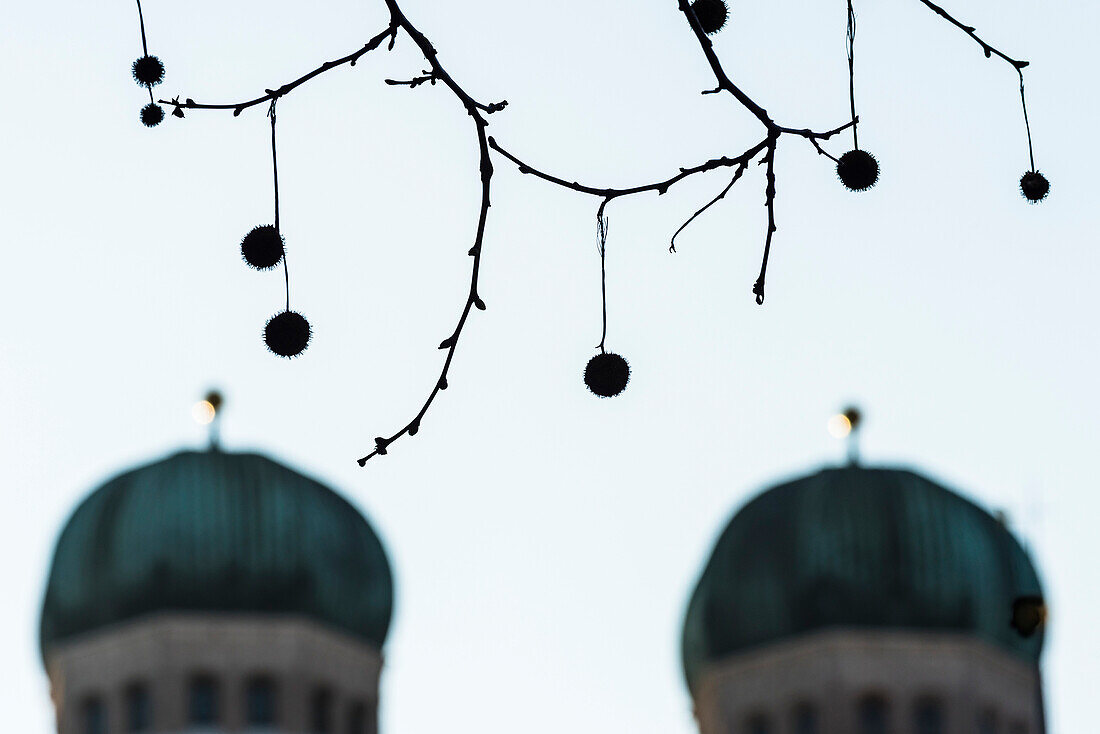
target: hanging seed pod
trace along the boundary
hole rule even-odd
[[[719,32],[725,25],[728,19],[729,11],[724,0],[693,0],[691,7],[703,31],[709,35],[713,35]]]
[[[284,311],[270,318],[265,327],[264,334],[264,340],[270,351],[279,356],[289,358],[301,354],[307,347],[311,338],[311,329],[307,320],[299,313],[292,311]]]
[[[272,268],[280,262],[284,255],[284,241],[273,225],[259,225],[250,230],[241,241],[241,249],[242,257],[249,266],[258,270],[267,270]]]
[[[146,55],[134,61],[132,67],[132,73],[135,80],[139,85],[150,87],[160,84],[163,80],[165,72],[163,64],[156,56]]]
[[[1049,183],[1044,175],[1036,171],[1028,171],[1023,174],[1019,183],[1021,193],[1028,202],[1034,204],[1039,202],[1045,199],[1049,193],[1050,187]]]
[[[879,175],[879,165],[874,156],[867,151],[856,149],[844,153],[840,158],[837,165],[837,174],[844,186],[852,191],[864,191],[874,186],[877,182]]]
[[[141,109],[140,118],[143,124],[148,127],[155,127],[163,121],[164,117],[163,109],[157,104],[150,102]]]
[[[612,353],[600,353],[591,358],[586,366],[584,374],[584,382],[595,395],[603,398],[616,396],[625,390],[630,376],[630,369],[626,360],[618,354]]]

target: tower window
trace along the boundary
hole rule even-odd
[[[189,687],[188,702],[188,723],[193,726],[212,726],[218,723],[220,712],[220,698],[217,683],[213,677],[208,675],[197,675],[191,679]]]
[[[931,698],[926,698],[918,701],[914,711],[914,721],[916,734],[942,734],[944,728],[943,724],[944,716],[941,702]]]
[[[745,723],[744,734],[771,734],[772,730],[770,721],[764,714],[754,714],[747,719]]]
[[[861,698],[858,707],[859,734],[887,734],[887,718],[888,710],[886,701],[882,696],[871,695]]]
[[[99,696],[93,696],[86,699],[82,706],[83,734],[106,734],[106,713],[103,701]]]
[[[328,688],[318,688],[313,693],[311,699],[311,734],[333,734],[333,727],[332,723],[333,715],[333,694]]]
[[[252,678],[248,683],[246,697],[246,709],[247,723],[250,727],[269,728],[274,726],[276,716],[275,685],[272,679],[265,676]]]
[[[795,707],[794,711],[793,730],[794,734],[817,734],[818,730],[817,711],[811,704],[803,703]]]
[[[149,692],[147,686],[139,683],[128,687],[125,694],[127,715],[126,722],[126,733],[131,734],[138,734],[151,731],[151,709]]]

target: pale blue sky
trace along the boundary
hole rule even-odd
[[[445,392],[415,436],[361,470],[353,461],[414,413],[432,382],[465,293],[478,192],[474,143],[469,120],[443,88],[390,88],[381,79],[415,76],[424,66],[409,42],[317,79],[278,104],[283,225],[292,264],[293,301],[315,324],[315,344],[293,363],[266,354],[259,331],[282,300],[282,273],[252,273],[238,259],[239,237],[271,216],[268,127],[262,107],[241,114],[195,113],[148,131],[136,121],[143,93],[129,78],[141,45],[133,3],[23,3],[4,9],[0,32],[0,214],[4,225],[0,301],[8,318],[0,364],[6,480],[0,539],[8,601],[0,612],[3,720],[11,732],[49,732],[53,722],[35,643],[38,607],[52,544],[72,505],[116,470],[204,441],[188,409],[211,384],[228,394],[223,438],[228,449],[262,449],[334,484],[369,514],[395,561],[398,599],[383,684],[384,733],[616,731],[687,734],[694,729],[678,663],[678,633],[687,594],[716,534],[742,500],[775,480],[841,460],[842,448],[824,432],[827,416],[852,399],[865,406],[864,456],[869,463],[912,465],[1009,514],[1037,555],[1054,613],[1045,663],[1052,734],[1093,729],[1092,682],[1100,678],[1096,448],[1098,429],[1096,170],[1093,33],[1100,18],[1094,3],[956,0],[948,8],[1009,54],[1033,60],[1026,74],[1038,163],[1053,182],[1049,201],[1028,207],[1015,188],[1028,163],[1014,72],[913,0],[857,3],[861,143],[882,161],[881,184],[862,196],[843,191],[828,163],[801,140],[783,140],[776,160],[778,226],[763,309],[752,300],[765,222],[762,169],[752,167],[723,203],[680,237],[678,255],[666,251],[670,233],[728,180],[720,173],[608,207],[609,346],[632,361],[633,382],[620,399],[597,401],[579,379],[599,337],[599,262],[593,238],[596,200],[520,176],[499,158],[480,289],[489,309],[471,317]],[[757,122],[726,97],[699,95],[714,82],[673,0],[559,0],[553,3],[403,1],[407,15],[433,40],[450,72],[477,98],[512,103],[492,120],[491,133],[532,164],[600,186],[645,183],[716,155],[739,153],[763,137]],[[150,48],[168,67],[162,93],[216,102],[249,98],[358,47],[387,23],[382,2],[147,2]],[[715,41],[732,77],[784,124],[828,128],[847,117],[843,2],[736,3],[730,25]]]

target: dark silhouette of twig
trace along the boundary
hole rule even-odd
[[[744,162],[739,165],[730,181],[720,193],[692,215],[689,219],[682,224],[671,237],[669,252],[676,252],[675,243],[676,237],[681,233],[698,217],[718,202],[723,199],[747,168],[747,163]]]
[[[679,8],[684,14],[689,24],[696,36],[702,50],[718,82],[718,89],[711,93],[716,93],[720,90],[728,92],[770,130],[776,125],[765,109],[755,102],[729,79],[713,49],[713,45],[710,39],[702,28],[692,8],[689,0],[679,0]]]
[[[830,159],[835,163],[839,163],[838,159],[830,154],[822,148],[817,139],[813,138],[808,138],[809,142],[813,145],[819,154],[824,156]]]
[[[266,90],[264,95],[247,101],[224,104],[214,104],[198,103],[189,98],[182,102],[176,98],[172,100],[158,100],[163,104],[173,105],[179,110],[185,109],[200,110],[234,110],[234,116],[239,115],[243,110],[284,96],[306,82],[323,73],[346,64],[353,65],[364,55],[377,48],[387,37],[391,38],[391,49],[399,27],[392,22],[387,28],[372,38],[359,50],[333,61],[327,62],[308,73],[274,90]]]
[[[766,182],[765,195],[768,214],[768,223],[760,273],[753,289],[758,304],[762,305],[765,297],[764,288],[772,237],[777,228],[774,213],[774,201],[776,191],[774,169],[774,158],[777,145],[778,136],[773,136],[768,139],[767,149],[762,163],[766,164]]]
[[[982,47],[984,54],[988,59],[991,55],[996,55],[1012,65],[1018,70],[1028,66],[1030,62],[1022,60],[1013,59],[989,44],[976,35],[976,28],[965,24],[948,14],[943,8],[929,0],[918,0],[934,12],[963,31]]]
[[[393,86],[407,86],[411,89],[415,88],[420,85],[426,83],[435,84],[437,80],[433,72],[428,71],[424,71],[423,75],[409,80],[403,80],[385,79],[385,84]]]
[[[986,42],[976,34],[976,28],[961,22],[946,12],[943,8],[929,0],[920,0],[924,5],[956,27],[962,30],[982,48],[984,55],[988,58],[995,55],[1013,66],[1018,75],[1021,101],[1028,144],[1030,167],[1031,172],[1035,170],[1035,166],[1032,136],[1028,116],[1024,86],[1023,69],[1030,65],[1030,61],[1014,59]]]
[[[503,102],[486,105],[475,100],[461,88],[439,62],[437,53],[428,40],[404,15],[394,0],[386,0],[391,16],[393,26],[402,28],[420,49],[429,65],[432,78],[442,82],[454,93],[474,122],[479,152],[479,167],[482,192],[478,223],[473,245],[468,252],[473,259],[469,292],[454,332],[440,344],[440,349],[447,349],[447,355],[437,381],[416,416],[401,429],[389,437],[376,437],[374,450],[357,461],[361,467],[375,455],[385,455],[390,444],[404,435],[415,435],[419,430],[421,421],[440,391],[448,386],[447,376],[460,338],[472,308],[484,310],[485,305],[478,293],[478,283],[484,238],[489,209],[493,169],[486,129],[488,122],[485,115],[501,110],[507,103]]]
[[[821,150],[816,141],[827,139],[855,124],[859,121],[854,119],[836,128],[823,132],[785,127],[770,123],[768,137],[735,158],[721,157],[690,168],[681,168],[678,174],[659,182],[620,189],[612,188],[598,188],[567,180],[544,172],[524,162],[501,146],[490,136],[489,141],[490,146],[515,164],[522,174],[530,174],[554,184],[579,192],[603,197],[607,200],[629,195],[651,191],[664,194],[670,186],[695,174],[723,167],[739,166],[747,163],[766,148],[770,152],[764,162],[772,158],[780,135],[787,134],[805,138]],[[774,175],[769,162],[769,177],[766,189],[766,198],[769,214],[769,224],[766,236],[762,270],[752,289],[758,303],[763,304],[763,288],[772,236],[775,229],[773,202],[774,196]]]
[[[546,181],[578,192],[602,197],[609,200],[625,196],[648,192],[656,192],[661,196],[673,185],[693,175],[721,168],[732,167],[751,160],[767,146],[767,140],[761,141],[737,157],[732,158],[726,157],[716,158],[692,167],[680,168],[679,173],[666,179],[652,183],[623,188],[600,188],[561,178],[544,172],[524,162],[501,146],[491,135],[489,139],[490,147],[515,164],[521,173],[529,174]]]

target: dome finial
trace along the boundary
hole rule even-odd
[[[858,432],[862,419],[861,410],[855,406],[848,406],[843,411],[831,417],[828,422],[827,428],[831,436],[840,439],[847,438],[847,452],[849,465],[854,466],[859,464]]]
[[[214,451],[218,450],[220,443],[220,409],[224,401],[222,394],[215,389],[211,389],[206,395],[204,399],[194,404],[192,408],[192,416],[197,423],[208,426],[209,436],[209,450]]]

